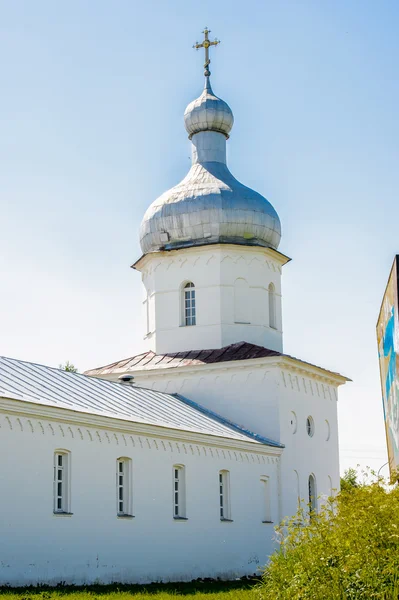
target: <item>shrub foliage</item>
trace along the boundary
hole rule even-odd
[[[266,600],[335,600],[350,599],[362,600],[399,598],[399,488],[389,489],[380,481],[367,485],[353,482],[345,488],[334,498],[328,499],[320,513],[309,518],[306,510],[300,510],[297,516],[276,530],[280,548],[272,557],[264,572],[263,580],[258,590],[260,598]]]

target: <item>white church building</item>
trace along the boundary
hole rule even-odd
[[[200,577],[234,578],[258,572],[275,548],[274,528],[283,518],[294,514],[301,499],[316,509],[339,485],[337,391],[347,378],[283,353],[281,270],[289,259],[278,250],[281,234],[279,217],[269,201],[236,180],[226,165],[226,144],[233,126],[233,111],[211,90],[209,66],[209,32],[205,29],[205,87],[199,98],[189,104],[183,117],[192,146],[192,165],[186,177],[152,203],[143,217],[140,236],[142,255],[132,267],[141,274],[145,290],[145,337],[142,353],[80,375],[8,358],[0,358],[0,585],[171,581],[190,580]]]

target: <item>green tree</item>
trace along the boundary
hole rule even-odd
[[[345,490],[348,491],[353,489],[359,487],[360,484],[358,480],[358,475],[357,471],[353,468],[348,468],[344,473],[343,477],[341,477],[340,482],[341,490]]]
[[[306,509],[302,509],[298,515],[277,529],[279,548],[271,557],[270,562],[265,569],[262,583],[256,592],[261,600],[370,600],[374,599],[397,600],[399,596],[399,487],[389,488],[387,482],[380,480],[371,484],[358,484],[342,490],[337,497],[328,499],[319,513],[309,520]]]
[[[77,373],[78,371],[78,370],[73,364],[68,361],[67,360],[65,364],[60,364],[59,367],[60,369],[65,371],[68,372]]]

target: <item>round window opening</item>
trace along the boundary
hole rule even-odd
[[[308,416],[306,420],[306,426],[307,434],[310,436],[308,437],[313,437],[314,433],[314,422],[312,417],[310,416]]]

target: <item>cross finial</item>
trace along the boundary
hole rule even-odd
[[[220,41],[216,39],[213,41],[209,41],[209,35],[210,31],[206,26],[203,32],[204,36],[204,40],[200,43],[196,42],[193,48],[197,49],[204,48],[205,50],[204,76],[208,77],[210,76],[209,63],[210,65],[209,51],[209,47],[219,45]]]

